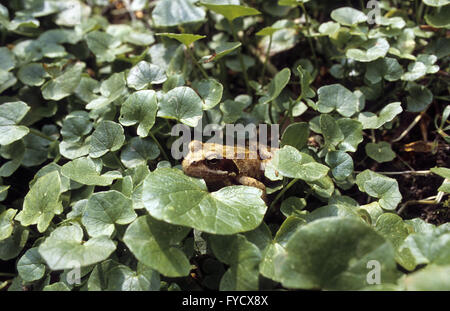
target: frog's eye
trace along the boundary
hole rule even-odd
[[[211,159],[207,159],[206,162],[207,165],[216,165],[220,162],[219,161],[217,158],[213,158]]]

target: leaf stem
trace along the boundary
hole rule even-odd
[[[316,69],[319,70],[318,65],[318,61],[316,52],[311,38],[312,37],[311,28],[310,30],[311,25],[309,16],[303,3],[304,2],[300,2],[300,6],[305,16],[306,23],[307,27],[308,34],[307,39],[314,58],[314,61]]]
[[[244,78],[246,86],[247,92],[249,94],[251,93],[251,89],[249,81],[248,74],[246,70],[243,56],[242,51],[242,45],[239,49],[238,54],[239,59],[242,71],[243,71]],[[233,37],[235,42],[241,42],[238,39],[235,27],[233,26],[233,22],[231,21],[229,21],[230,27],[231,28]]]
[[[203,67],[200,64],[197,60],[189,47],[187,47],[187,51],[192,60],[200,71],[205,79],[209,79],[209,77],[207,73]]]
[[[301,179],[294,179],[290,181],[288,185],[281,190],[272,202],[269,208],[269,210],[271,210],[273,209],[275,205],[284,194],[298,181]]]
[[[29,132],[32,133],[32,134],[47,140],[53,142],[57,140],[53,138],[33,128],[29,128]]]
[[[117,153],[112,152],[113,157],[115,160],[119,165],[122,171],[125,171],[126,169],[126,168],[123,164],[119,158],[116,154]]]
[[[270,55],[271,48],[273,40],[273,35],[271,34],[269,38],[269,42],[266,54],[266,59],[265,59],[263,67],[261,76],[262,78],[262,84],[264,84],[265,80],[265,74],[267,65]]]
[[[160,150],[163,156],[166,161],[170,162],[170,160],[163,148],[152,132],[150,130],[149,135],[156,144]]]
[[[417,171],[407,170],[409,171],[391,172],[376,172],[376,173],[384,175],[404,175],[408,174],[413,175],[428,175],[432,173],[430,170],[425,170]],[[361,171],[354,171],[355,174],[357,174],[361,173]]]

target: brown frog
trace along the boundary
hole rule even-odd
[[[252,151],[246,147],[222,145],[211,143],[204,143],[195,140],[190,142],[189,147],[189,152],[182,162],[182,167],[185,174],[190,176],[204,179],[210,190],[214,191],[226,186],[239,185],[251,186],[261,189],[265,195],[266,186],[263,182],[265,181],[264,174],[265,165],[272,158],[272,153],[267,149],[258,152]],[[239,153],[242,158],[237,158]]]

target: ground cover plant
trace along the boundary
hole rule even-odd
[[[450,290],[450,202],[449,117],[450,4],[449,0],[372,1],[278,0],[116,0],[13,0],[0,2],[0,286],[1,290],[296,290]],[[192,130],[199,124],[278,124],[280,128],[280,148],[265,168],[267,199],[263,201],[260,189],[239,185],[209,191],[203,179],[187,176],[181,169],[181,160],[171,152],[177,137],[170,134],[175,125],[182,124]]]

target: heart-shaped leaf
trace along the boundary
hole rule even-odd
[[[392,161],[396,156],[396,155],[392,150],[391,145],[387,142],[380,142],[378,143],[368,143],[365,148],[366,152],[367,155],[379,163],[388,162]]]
[[[66,177],[72,180],[85,185],[91,185],[106,186],[111,185],[113,181],[119,178],[122,178],[122,175],[118,172],[108,172],[102,175],[100,174],[101,166],[96,165],[94,161],[90,158],[83,157],[85,158],[79,158],[65,164],[61,169],[61,173]]]
[[[23,137],[28,134],[29,130],[27,127],[23,126],[17,125],[26,115],[30,108],[27,104],[21,101],[15,102],[8,102],[0,105],[0,145],[9,145],[15,141],[19,140]]]
[[[261,190],[253,187],[239,186],[226,187],[212,193],[208,192],[205,181],[186,176],[180,170],[167,168],[159,168],[148,175],[144,181],[142,199],[144,205],[151,215],[157,219],[173,224],[187,226],[205,232],[225,235],[252,230],[260,224],[266,210],[264,202],[261,197]]]
[[[356,176],[356,183],[361,191],[365,192],[372,197],[378,198],[380,206],[384,209],[389,210],[394,210],[400,202],[403,197],[399,191],[398,184],[396,180],[374,172],[370,170],[366,170]]]
[[[42,242],[38,248],[39,253],[51,270],[60,270],[84,267],[100,262],[108,258],[112,252],[116,249],[115,243],[107,237],[103,236],[92,238],[87,241],[83,241],[83,230],[77,223],[69,226],[63,226],[56,229]]]
[[[345,117],[350,117],[358,111],[359,102],[357,96],[353,93],[343,86],[339,84],[334,84],[321,87],[318,91],[319,100],[317,105],[319,112],[324,113],[329,113],[335,110]]]
[[[177,120],[191,127],[195,127],[201,119],[203,112],[202,113],[203,101],[192,88],[182,86],[173,89],[164,95],[162,99],[159,103],[159,107],[158,116]]]
[[[304,153],[300,152],[292,146],[285,146],[274,153],[274,156],[267,166],[271,167],[283,176],[291,178],[296,178],[308,181],[314,181],[322,178],[327,175],[329,168],[326,166],[318,163],[310,156]]]
[[[90,157],[94,158],[98,158],[102,156],[111,151],[111,152],[119,150],[122,146],[125,140],[124,131],[121,125],[112,121],[101,121],[93,133],[91,137],[90,146]]]
[[[128,227],[124,235],[123,239],[126,245],[137,259],[144,264],[158,271],[162,274],[169,277],[175,277],[188,276],[190,269],[190,265],[186,256],[180,248],[176,246],[186,237],[190,230],[189,228],[179,226],[175,226],[155,219],[148,215],[139,217],[132,223]]]
[[[131,200],[118,191],[110,190],[111,191],[99,192],[92,195],[89,199],[85,208],[81,219],[83,224],[86,228],[88,233],[91,237],[95,237],[104,235],[109,237],[114,232],[115,224],[122,225],[131,223],[137,216],[133,209]]]
[[[63,212],[62,204],[60,200],[61,184],[59,173],[54,171],[41,177],[35,182],[25,197],[22,211],[16,216],[16,220],[19,220],[23,226],[28,226],[36,223],[39,232],[44,232],[48,227],[55,214],[57,215]]]
[[[141,61],[132,68],[131,69],[127,77],[127,82],[128,86],[133,88],[137,90],[141,90],[145,88],[150,84],[161,84],[165,82],[167,78],[163,69],[158,66],[145,61]]]
[[[119,118],[120,123],[125,126],[131,126],[139,123],[137,130],[137,134],[141,137],[146,137],[153,126],[155,122],[157,109],[157,101],[156,92],[152,90],[144,90],[136,92],[129,96],[127,100],[122,104],[121,110],[121,114]]]

